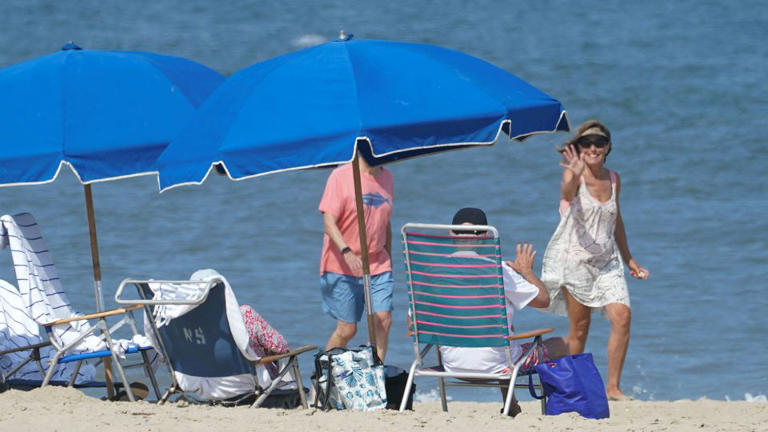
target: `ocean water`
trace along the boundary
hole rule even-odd
[[[358,37],[432,43],[466,52],[505,68],[562,101],[574,125],[596,116],[612,129],[615,144],[607,164],[622,176],[621,206],[633,255],[653,273],[648,281],[629,280],[632,302],[632,337],[622,380],[624,391],[642,400],[709,399],[764,401],[768,390],[768,317],[768,144],[765,134],[768,93],[764,79],[768,70],[768,5],[760,1],[716,2],[712,1],[646,2],[608,4],[596,1],[492,2],[450,0],[413,2],[272,1],[211,3],[174,0],[159,2],[5,0],[0,5],[0,67],[52,52],[69,40],[91,49],[146,50],[188,57],[228,74],[254,63],[335,37],[342,28]],[[125,277],[186,278],[197,268],[215,268],[229,279],[241,303],[251,303],[294,344],[324,344],[335,323],[321,312],[317,274],[322,232],[321,218],[316,209],[328,170],[312,170],[236,182],[213,176],[206,184],[157,194],[156,179],[145,177],[93,186],[105,290],[109,303],[118,283]],[[560,168],[553,148],[567,137],[562,134],[404,161],[390,166],[396,181],[394,236],[405,221],[448,222],[458,207],[484,207],[492,224],[499,227],[508,257],[517,241],[531,241],[541,254],[556,226]],[[90,260],[82,187],[65,171],[54,184],[0,189],[0,213],[32,212],[39,220],[71,299],[82,312],[93,308]],[[412,346],[405,334],[406,297],[400,254],[395,254],[395,317],[387,363],[406,368],[412,359]],[[595,315],[587,347],[605,376],[608,322]],[[567,319],[526,310],[516,316],[518,329],[553,326],[561,336],[567,332]],[[454,399],[498,400],[498,393],[488,390],[453,390]],[[14,281],[8,252],[0,250],[0,277]],[[437,384],[420,379],[418,392],[428,398]],[[308,358],[301,363],[305,377],[312,369]],[[353,343],[365,342],[364,327]]]

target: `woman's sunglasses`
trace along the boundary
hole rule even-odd
[[[588,148],[594,145],[597,148],[602,148],[608,146],[610,143],[610,141],[603,137],[582,137],[577,141],[577,145],[582,148]]]

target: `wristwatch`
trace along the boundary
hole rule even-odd
[[[351,248],[349,246],[345,246],[342,250],[341,248],[341,254],[344,255],[349,252],[351,252]]]

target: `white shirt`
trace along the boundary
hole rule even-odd
[[[440,346],[440,350],[443,365],[446,371],[453,372],[498,373],[504,368],[509,366],[503,347],[473,348],[445,346]],[[513,320],[515,309],[520,310],[524,307],[538,295],[539,289],[525,279],[504,262],[502,262],[503,277],[508,323],[513,329]],[[522,355],[522,349],[516,341],[510,341],[510,352],[512,361],[516,361]],[[478,254],[473,251],[462,251],[456,253],[470,256]]]

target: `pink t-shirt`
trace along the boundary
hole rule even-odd
[[[393,202],[393,175],[383,167],[376,175],[371,175],[361,170],[361,180],[370,269],[372,275],[380,274],[391,270],[391,258],[386,249],[386,243]],[[352,164],[346,164],[333,170],[328,179],[319,207],[320,212],[330,214],[336,217],[338,227],[345,242],[355,254],[361,255],[355,200]],[[354,276],[362,276],[352,272],[340,252],[326,233],[324,237],[320,268],[321,273],[330,272]]]

